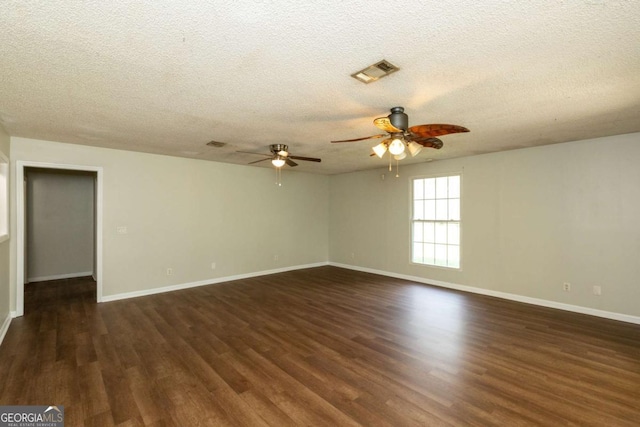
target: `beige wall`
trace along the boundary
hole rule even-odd
[[[294,266],[328,262],[328,177],[285,170],[282,175],[283,187],[276,187],[274,170],[269,169],[106,149],[13,137],[12,141],[11,164],[19,160],[102,167],[104,174],[103,247],[103,295],[108,296]],[[121,226],[127,227],[127,234],[118,234],[116,229]],[[173,275],[166,276],[166,268],[173,268]],[[216,262],[216,270],[211,269],[211,262]],[[15,212],[15,196],[12,207]]]
[[[640,133],[632,134],[406,166],[400,165],[400,179],[384,169],[332,176],[330,186],[330,258],[332,262],[428,279],[633,316],[640,316],[640,187]],[[410,264],[410,181],[412,177],[461,171],[463,176],[462,239],[462,270],[454,270]],[[593,285],[602,286],[602,296],[592,295]],[[562,282],[571,282],[572,292],[562,291]]]
[[[283,188],[274,186],[273,170],[17,138],[12,138],[11,163],[22,160],[104,167],[104,296],[113,295],[254,272],[327,261],[428,279],[633,316],[640,316],[640,262],[640,185],[640,167],[640,134],[632,134],[406,166],[401,165],[398,180],[384,168],[329,177],[285,171]],[[462,269],[458,271],[410,264],[410,177],[452,172],[463,172],[463,238]],[[592,285],[602,286],[603,296],[592,295]],[[562,282],[572,283],[572,292],[562,292]],[[127,235],[116,234],[118,225],[128,227]],[[174,276],[164,274],[167,267],[173,268]],[[210,262],[217,262],[217,270],[211,270]],[[7,262],[0,248],[0,262]]]
[[[10,285],[10,248],[12,235],[10,232],[9,239],[0,243],[0,342],[1,340],[2,327],[5,321],[9,318],[11,294]],[[1,125],[0,126],[0,152],[8,159],[10,159],[10,138]],[[0,200],[0,203],[5,203],[5,200]],[[9,183],[11,187],[11,181]]]
[[[27,176],[26,205],[26,218],[27,230],[26,237],[27,281],[31,282],[64,278],[94,275],[94,196],[95,174],[91,173],[70,172],[48,169],[38,169],[28,168]]]

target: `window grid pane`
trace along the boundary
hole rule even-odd
[[[423,199],[424,191],[424,181],[422,180],[414,180],[414,200],[416,200]]]
[[[414,203],[413,217],[416,221],[417,220],[427,219],[424,214],[424,204],[425,202],[421,200],[415,200]]]
[[[429,220],[435,220],[436,218],[436,201],[434,200],[425,200],[424,203],[424,215],[422,219]]]
[[[435,189],[436,181],[433,177],[429,179],[421,180],[419,181],[424,181],[424,199],[435,199],[436,190]]]
[[[423,263],[432,265],[435,264],[435,245],[433,244],[429,244],[425,243],[424,245],[423,252]]]
[[[450,220],[459,221],[460,219],[460,199],[449,199],[448,202],[448,218],[446,219]]]
[[[423,242],[423,223],[414,221],[413,226],[413,242],[415,243],[419,242]]]
[[[460,235],[461,223],[460,206],[461,192],[460,187],[461,179],[459,175],[419,179],[413,179],[413,193],[412,262],[422,264],[433,265],[451,268],[460,268]]]
[[[436,200],[436,216],[435,214],[437,220],[447,220],[448,218],[448,203],[447,199],[442,199],[444,200]]]
[[[460,176],[450,176],[449,179],[448,194],[448,198],[453,199],[453,198],[458,199],[460,198]]]

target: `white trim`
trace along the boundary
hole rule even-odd
[[[95,196],[96,204],[96,217],[95,221],[96,233],[96,240],[95,244],[96,254],[96,281],[97,285],[96,294],[97,303],[102,301],[102,259],[103,247],[102,235],[103,229],[102,225],[103,219],[103,168],[95,166],[75,165],[61,164],[41,162],[23,161],[16,161],[16,181],[15,185],[16,193],[16,221],[17,227],[16,258],[16,317],[22,316],[24,312],[24,239],[25,234],[24,213],[24,167],[31,167],[55,169],[87,171],[96,173],[96,192]]]
[[[446,282],[420,277],[389,272],[363,267],[349,265],[339,263],[329,262],[329,265],[342,268],[386,276],[446,288],[495,297],[503,299],[556,309],[610,319],[629,323],[640,324],[640,316],[636,316],[613,312],[595,309],[536,298],[470,286]]]
[[[0,345],[1,345],[6,334],[9,328],[12,318],[11,314],[8,314],[4,321],[3,322],[1,327],[0,328]]]
[[[409,222],[409,243],[410,247],[409,256],[409,264],[415,266],[425,266],[431,268],[438,268],[447,270],[461,272],[463,263],[463,248],[462,244],[463,224],[462,218],[463,208],[463,175],[464,169],[457,172],[448,172],[436,173],[425,175],[414,175],[409,177]],[[416,221],[431,222],[457,222],[459,226],[459,255],[459,267],[454,267],[444,266],[427,263],[418,263],[413,261],[413,251],[414,247],[413,232],[413,226]],[[414,191],[414,181],[420,179],[431,179],[444,177],[448,178],[452,176],[457,176],[460,178],[459,189],[459,199],[460,203],[459,210],[459,220],[418,220],[414,219],[415,198]],[[450,200],[447,196],[446,200]],[[447,246],[449,246],[447,241]]]
[[[74,278],[94,276],[92,271],[87,272],[83,272],[64,274],[58,275],[46,276],[31,278],[27,278],[28,283],[46,281],[65,279]]]
[[[139,297],[180,290],[197,287],[250,278],[303,269],[330,265],[328,262],[321,262],[310,264],[293,266],[275,269],[216,278],[208,279],[200,281],[173,285],[164,287],[137,291],[118,294],[103,296],[102,301],[107,302],[119,300]]]
[[[6,155],[2,152],[0,152],[0,174],[4,175],[3,185],[0,189],[0,194],[4,195],[0,201],[2,204],[2,208],[0,208],[0,243],[9,240],[11,227],[10,224],[10,178],[11,172],[10,161]],[[4,172],[1,170],[7,168]]]

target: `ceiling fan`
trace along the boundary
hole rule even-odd
[[[288,151],[288,146],[283,144],[273,144],[269,146],[271,154],[243,151],[236,151],[239,153],[252,154],[264,156],[266,158],[251,162],[248,164],[255,164],[270,159],[272,164],[277,168],[280,168],[286,164],[289,166],[294,167],[299,164],[292,160],[310,161],[315,162],[321,162],[321,158],[316,158],[291,155]]]
[[[396,160],[400,160],[406,157],[405,146],[412,156],[416,155],[421,151],[423,147],[439,149],[443,146],[443,142],[436,137],[452,133],[469,132],[469,129],[461,126],[448,124],[425,124],[408,127],[408,115],[404,113],[404,107],[393,107],[390,114],[385,117],[375,118],[374,125],[387,133],[359,138],[345,140],[331,141],[333,143],[353,142],[370,139],[387,137],[383,141],[374,147],[372,155],[376,155],[381,158],[388,151]]]

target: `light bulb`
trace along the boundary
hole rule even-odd
[[[380,143],[372,148],[375,154],[381,159],[387,150],[387,147],[385,143]]]
[[[414,157],[421,151],[423,147],[419,144],[413,141],[412,141],[408,143],[408,149],[412,157]]]
[[[283,160],[279,155],[271,160],[271,163],[277,168],[284,166],[285,162],[284,158]]]
[[[400,139],[399,138],[395,138],[391,143],[389,146],[389,152],[394,155],[398,155],[404,152],[405,148],[404,142]]]

